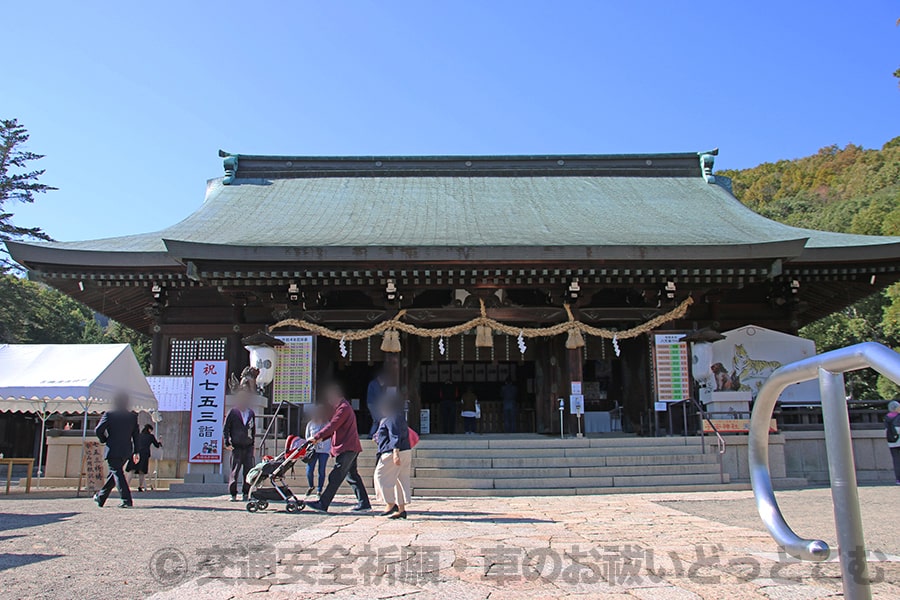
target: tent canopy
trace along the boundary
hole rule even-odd
[[[23,412],[82,412],[97,413],[106,411],[115,395],[120,392],[128,394],[133,410],[153,410],[157,408],[157,402],[129,344],[79,344],[53,345],[23,344],[19,345],[0,345],[0,411]]]

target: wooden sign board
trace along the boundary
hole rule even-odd
[[[681,402],[691,398],[690,363],[691,359],[687,344],[681,340],[687,334],[672,332],[661,333],[657,332],[653,334],[653,359],[654,367],[656,399],[662,402]]]
[[[147,376],[147,380],[158,403],[159,412],[176,411],[191,411],[192,377],[158,376]]]
[[[316,337],[311,334],[299,335],[299,334],[275,336],[286,344],[277,348],[278,363],[272,386],[273,402],[277,404],[283,401],[295,403],[312,403],[315,395],[315,371]]]
[[[98,491],[103,485],[106,477],[106,471],[102,445],[97,441],[86,441],[84,444],[84,456],[82,466],[83,489],[93,493]]]

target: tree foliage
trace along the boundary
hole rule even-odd
[[[101,343],[130,343],[145,373],[149,372],[150,350],[150,340],[148,336],[134,331],[115,321],[110,321],[104,325],[89,308],[70,297],[52,288],[7,274],[0,276],[0,343],[84,344]]]
[[[51,239],[40,227],[24,227],[16,225],[12,222],[13,215],[11,205],[18,203],[33,203],[36,195],[57,189],[38,181],[45,171],[30,169],[29,164],[44,157],[24,149],[29,137],[25,128],[15,119],[10,120],[0,120],[0,241],[27,239],[51,240]],[[5,248],[0,248],[0,270],[7,270],[16,266],[7,258]]]
[[[868,235],[900,235],[900,136],[889,141],[878,151],[850,144],[844,148],[829,146],[808,157],[774,162],[743,170],[725,170],[720,173],[732,178],[735,194],[747,206],[767,217],[790,225],[814,229]],[[801,335],[815,341],[819,351],[826,351],[865,341],[877,341],[896,348],[900,346],[900,283],[807,326],[800,331]],[[889,381],[869,371],[847,374],[848,391],[856,398],[900,397],[900,390]]]
[[[721,174],[731,177],[735,195],[747,206],[767,216],[795,224],[803,223],[813,228],[863,233],[854,230],[850,222],[855,212],[852,208],[866,206],[877,198],[892,210],[900,204],[900,136],[889,141],[879,150],[867,149],[851,144],[843,148],[833,145],[821,149],[814,155],[792,160],[783,160],[743,170],[723,170]],[[806,216],[822,216],[810,225]],[[801,213],[792,219],[793,212]],[[849,221],[838,220],[850,216]],[[851,201],[852,207],[845,206]]]

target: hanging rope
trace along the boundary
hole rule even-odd
[[[694,300],[689,297],[672,310],[629,329],[617,330],[594,327],[576,320],[569,305],[564,305],[569,320],[551,326],[532,328],[524,328],[508,325],[488,317],[485,305],[482,300],[480,316],[454,326],[435,328],[423,328],[401,321],[407,311],[402,310],[394,317],[367,329],[353,330],[335,330],[300,319],[285,319],[273,325],[271,330],[290,327],[304,330],[326,338],[349,342],[366,339],[378,335],[385,335],[384,350],[391,352],[399,352],[399,332],[426,338],[450,338],[476,328],[485,344],[492,334],[487,329],[503,334],[528,338],[547,337],[568,333],[567,347],[576,348],[584,345],[583,334],[609,339],[629,339],[645,334],[667,323],[684,317]]]

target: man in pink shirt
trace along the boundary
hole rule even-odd
[[[342,482],[346,479],[357,498],[357,504],[350,510],[357,511],[366,511],[372,509],[366,489],[357,469],[357,458],[362,450],[358,434],[356,417],[352,407],[345,398],[340,387],[334,383],[324,386],[322,394],[326,403],[332,407],[335,412],[329,422],[309,440],[317,443],[331,436],[331,455],[335,458],[334,465],[329,475],[327,486],[317,501],[310,502],[305,505],[312,509],[327,512],[329,506]]]

